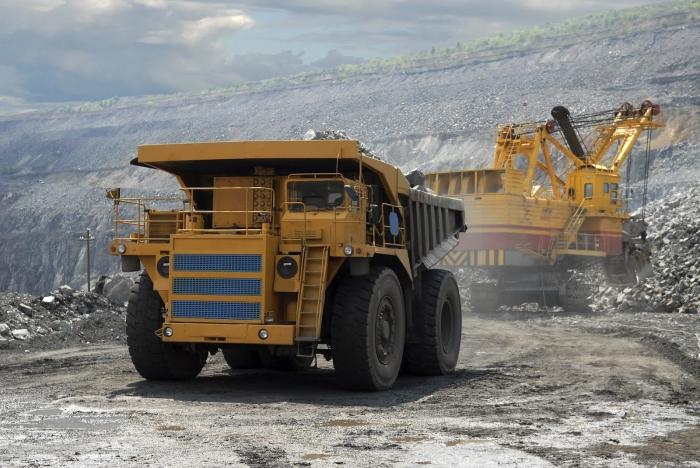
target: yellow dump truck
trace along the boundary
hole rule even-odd
[[[391,388],[401,368],[422,375],[446,374],[455,368],[460,347],[461,313],[458,285],[450,272],[431,268],[455,245],[464,226],[463,202],[412,187],[399,169],[367,153],[353,140],[325,140],[321,141],[250,141],[151,145],[141,146],[132,164],[162,170],[175,176],[181,187],[181,197],[124,197],[119,189],[109,189],[106,195],[114,201],[114,238],[109,247],[110,254],[121,257],[122,271],[143,271],[129,301],[127,317],[128,346],[135,369],[146,379],[188,379],[198,376],[209,355],[221,350],[231,368],[269,367],[296,370],[310,366],[317,353],[333,361],[339,383],[347,388],[377,390]]]

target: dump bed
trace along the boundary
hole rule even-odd
[[[466,231],[464,210],[464,206],[461,200],[436,195],[427,191],[411,188],[409,194],[409,202],[407,220],[410,259],[414,274],[422,268],[430,268],[435,265],[457,245],[460,232]]]

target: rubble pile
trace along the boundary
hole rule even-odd
[[[601,287],[591,296],[592,308],[599,311],[634,312],[675,312],[696,314],[700,313],[700,219],[697,214],[700,198],[700,187],[690,187],[647,205],[646,218],[649,225],[649,235],[653,248],[652,260],[653,272],[650,276],[635,286],[622,289],[611,287]]]
[[[63,344],[93,343],[107,341],[124,341],[124,323],[126,311],[126,305],[124,301],[124,290],[130,279],[118,276],[105,282],[103,288],[105,295],[95,292],[77,291],[66,285],[62,286],[48,295],[36,297],[31,295],[18,293],[0,293],[0,349],[21,346],[41,347],[56,342]]]
[[[304,135],[303,139],[307,141],[314,140],[348,140],[352,139],[345,133],[341,131],[331,130],[316,131],[310,128]],[[361,142],[358,141],[358,146],[360,151],[363,155],[377,159],[381,159],[374,152]]]
[[[560,306],[539,304],[538,302],[526,302],[518,305],[501,305],[498,310],[500,312],[532,313],[564,313],[564,308]]]

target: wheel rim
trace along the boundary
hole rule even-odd
[[[440,320],[442,350],[446,353],[450,350],[452,342],[452,308],[450,303],[446,300],[443,304]]]
[[[379,362],[385,365],[390,362],[395,351],[396,331],[396,316],[394,307],[389,297],[384,296],[381,300],[377,312],[375,320],[375,349],[377,358]]]

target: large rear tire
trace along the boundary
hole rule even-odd
[[[342,280],[336,292],[333,310],[331,332],[331,345],[336,377],[340,385],[348,389],[377,391],[391,388],[397,378],[401,365],[405,340],[405,309],[401,285],[394,271],[386,267],[376,266],[371,269],[369,274],[361,277],[347,277]]]
[[[295,350],[288,350],[289,353],[280,355],[274,354],[267,348],[264,348],[259,351],[259,357],[263,367],[276,370],[298,372],[306,370],[312,365],[314,358],[312,357],[303,357],[297,356]]]
[[[150,278],[146,273],[142,273],[132,290],[127,309],[126,324],[127,344],[132,361],[139,374],[146,379],[157,380],[179,380],[192,379],[200,373],[207,359],[207,353],[191,351],[184,345],[163,342],[159,337],[155,335],[155,331],[161,328],[164,320],[164,305],[158,293],[153,290],[153,284]]]
[[[451,372],[455,369],[459,354],[461,342],[462,318],[460,297],[457,282],[450,271],[434,269],[424,272],[422,280],[422,298],[421,307],[413,316],[413,330],[414,342],[406,346],[408,369],[411,373],[421,375],[444,375]]]
[[[257,347],[244,345],[230,345],[222,349],[222,353],[227,363],[231,369],[252,369],[261,367],[261,362]]]

